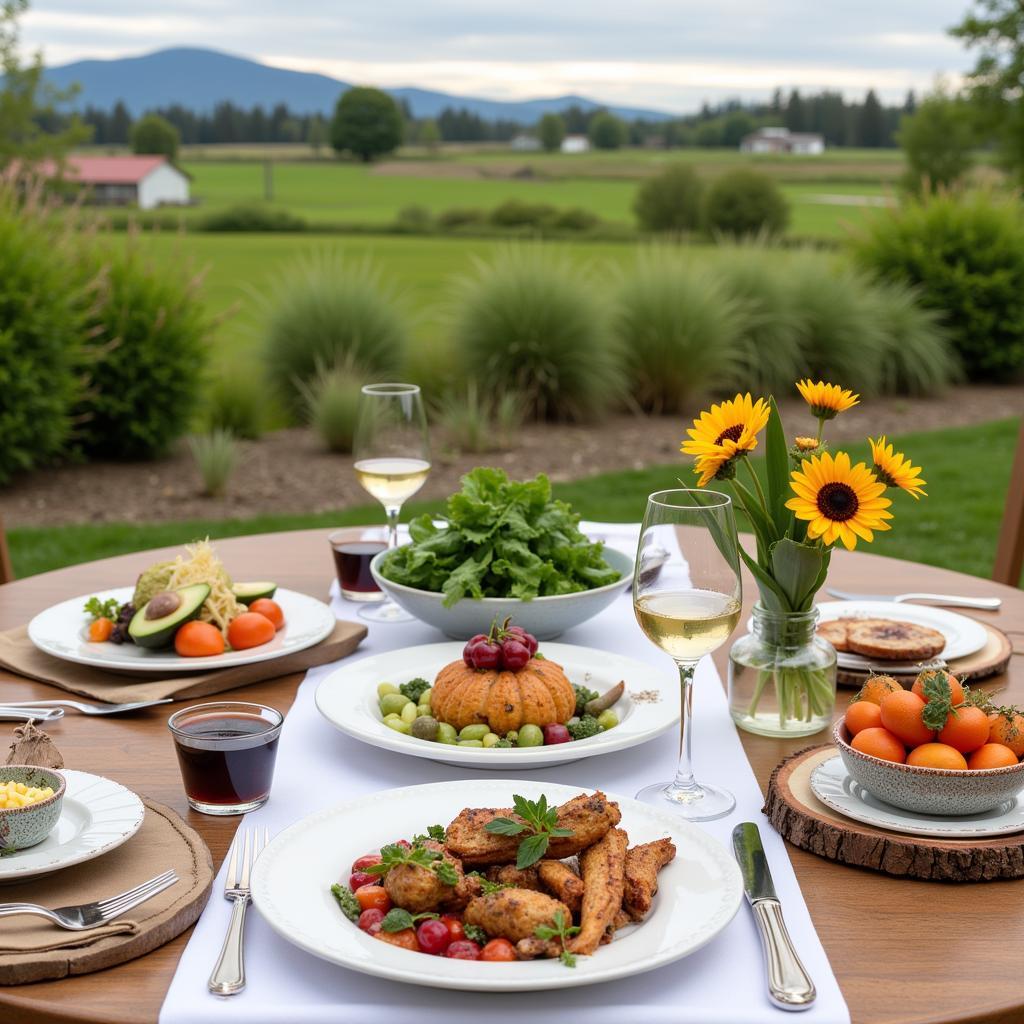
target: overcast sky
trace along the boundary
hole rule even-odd
[[[695,109],[703,99],[767,97],[774,87],[839,88],[852,97],[873,86],[888,100],[902,99],[908,87],[927,92],[940,72],[955,80],[973,61],[945,31],[962,17],[969,0],[630,0],[517,0],[516,4],[491,0],[207,0],[163,0],[158,4],[127,0],[33,0],[22,31],[26,45],[41,47],[50,66],[88,57],[109,58],[183,45],[217,48],[283,67],[323,72],[351,82],[384,86],[411,85],[495,98],[527,98],[577,92],[597,100],[680,111]]]

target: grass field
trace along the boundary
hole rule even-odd
[[[901,492],[895,495],[893,530],[876,535],[876,542],[862,547],[872,552],[940,566],[989,577],[1009,479],[1009,469],[1018,429],[1018,420],[1006,420],[977,426],[900,437],[900,447],[923,467],[929,496],[917,502]],[[117,554],[159,546],[184,543],[203,536],[222,537],[321,526],[339,526],[382,521],[380,506],[369,506],[311,516],[269,516],[248,520],[188,522],[145,525],[78,525],[51,529],[20,528],[10,531],[9,538],[16,573],[21,576]],[[554,487],[557,496],[569,501],[584,518],[602,521],[638,521],[642,515],[645,495],[657,489],[673,486],[687,472],[682,461],[642,470],[604,474]],[[406,517],[419,511],[438,511],[440,504],[419,504],[406,508]],[[848,449],[857,458],[868,458],[866,444]],[[324,573],[330,572],[325,550]]]

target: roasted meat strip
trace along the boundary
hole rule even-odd
[[[676,848],[670,839],[665,838],[650,843],[639,845],[627,850],[625,862],[625,892],[623,902],[623,907],[633,920],[638,921],[643,919],[650,910],[653,898],[658,889],[658,872],[675,858]]]
[[[517,818],[512,809],[468,808],[461,812],[448,827],[446,835],[446,849],[469,866],[510,863],[515,861],[520,837],[496,835],[485,831],[485,826],[497,817]],[[572,836],[553,838],[547,851],[551,858],[560,859],[574,855],[596,843],[622,819],[617,803],[610,802],[601,791],[591,794],[581,794],[558,807],[558,827],[572,830]]]
[[[564,904],[543,893],[524,889],[505,889],[472,899],[464,911],[464,921],[482,928],[490,937],[503,937],[515,943],[522,939],[533,937],[537,927],[544,925],[552,926],[555,913],[561,912],[566,923],[571,922],[571,913]]]
[[[625,859],[629,836],[622,829],[612,828],[600,841],[584,851],[579,859],[584,886],[584,892],[581,910],[580,931],[577,936],[569,941],[570,951],[583,955],[592,955],[621,909],[625,886]]]
[[[541,860],[537,868],[539,879],[545,889],[568,906],[576,914],[580,909],[584,892],[584,883],[576,872],[566,863],[556,860]]]

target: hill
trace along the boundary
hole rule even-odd
[[[259,104],[268,109],[281,102],[297,113],[331,112],[339,94],[351,85],[326,75],[272,67],[253,60],[209,49],[193,48],[171,48],[135,57],[106,60],[84,60],[47,69],[46,78],[62,89],[76,83],[82,88],[73,106],[109,109],[121,99],[133,115],[176,103],[196,111],[209,111],[222,99],[246,108]],[[607,105],[583,97],[571,95],[522,101],[505,101],[455,95],[412,87],[387,90],[397,99],[407,101],[415,117],[435,117],[446,107],[465,108],[488,120],[504,119],[533,124],[545,112],[562,110],[574,104],[586,110]],[[613,112],[628,119],[663,120],[671,116],[664,112],[608,105]]]

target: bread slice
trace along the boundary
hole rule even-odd
[[[847,650],[871,658],[896,661],[919,661],[932,658],[941,653],[946,645],[946,637],[939,631],[912,623],[894,620],[865,620],[849,626],[846,638]]]

